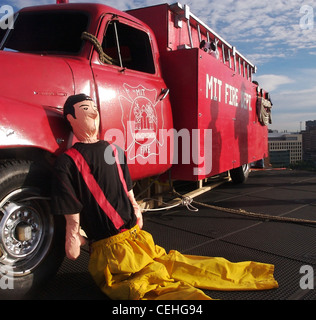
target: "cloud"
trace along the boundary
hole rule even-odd
[[[281,112],[277,113],[275,111],[272,115],[272,123],[273,124],[269,125],[269,129],[276,130],[280,132],[287,130],[289,132],[299,132],[301,129],[304,130],[306,121],[315,119],[315,113],[311,112],[299,112],[290,114],[286,114]]]
[[[57,2],[53,0],[42,0],[38,1],[34,0],[11,0],[9,1],[10,5],[11,5],[17,9],[19,9],[30,6],[41,5],[52,4]],[[5,3],[8,0],[1,0],[0,3],[1,5]]]
[[[258,81],[259,85],[264,88],[268,91],[273,91],[285,84],[293,83],[295,81],[288,77],[289,76],[270,74],[265,74],[267,75],[263,75],[255,77],[255,80]]]
[[[302,122],[304,128],[305,120],[316,120],[316,80],[315,76],[316,72],[316,67],[312,68],[304,67],[306,68],[296,68],[289,70],[287,70],[288,74],[266,74],[255,77],[260,86],[270,91],[273,103],[272,116],[273,122],[271,126],[269,126],[271,129],[286,130],[295,132],[299,130]]]
[[[296,87],[300,82],[299,78],[297,82],[294,81],[291,89],[286,88],[275,93],[272,93],[273,109],[272,115],[273,119],[272,129],[286,130],[291,131],[295,131],[299,130],[299,126],[300,122],[304,123],[308,120],[316,120],[316,87],[315,80],[312,86],[300,89],[296,89]]]
[[[296,114],[299,120],[298,113],[305,113],[314,114],[314,118],[316,118],[316,91],[316,87],[313,88],[304,90],[298,90],[284,91],[275,95],[272,95],[272,99],[274,104],[276,108],[275,112],[281,112],[283,115]]]
[[[254,56],[258,58],[263,58],[265,62],[276,57],[281,58],[292,55],[301,49],[316,49],[316,34],[315,30],[303,30],[300,26],[300,20],[304,14],[299,12],[302,5],[301,1],[265,0],[239,0],[235,1],[227,0],[221,0],[220,2],[213,0],[191,0],[191,11],[194,13],[222,36],[229,42],[234,45],[247,56]],[[315,6],[312,0],[303,2],[307,5]],[[259,53],[263,53],[262,57]]]
[[[288,56],[284,53],[280,52],[278,53],[274,52],[270,52],[268,53],[265,49],[264,51],[258,52],[251,54],[246,54],[247,58],[255,65],[257,66],[261,66],[270,61],[277,58],[283,59],[287,57]]]

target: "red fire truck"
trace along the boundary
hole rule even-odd
[[[189,7],[178,3],[171,5],[165,4],[122,12],[101,4],[58,3],[60,4],[24,8],[14,15],[14,28],[1,33],[0,54],[1,73],[0,96],[1,106],[0,133],[0,269],[2,282],[1,293],[8,293],[10,289],[26,291],[56,272],[63,258],[64,236],[64,222],[50,214],[49,200],[51,169],[55,158],[76,142],[62,116],[63,105],[68,95],[85,92],[96,101],[101,117],[100,137],[120,145],[125,151],[133,180],[140,181],[167,173],[171,179],[197,181],[228,171],[235,182],[243,182],[248,174],[249,163],[267,157],[267,125],[269,121],[271,105],[269,94],[263,91],[252,79],[256,67],[226,41],[191,13]]]

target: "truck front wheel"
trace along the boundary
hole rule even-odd
[[[64,219],[59,220],[50,214],[49,196],[49,178],[46,171],[40,165],[26,161],[7,161],[0,166],[0,297],[14,298],[21,297],[56,273],[64,257]]]

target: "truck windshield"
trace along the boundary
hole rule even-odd
[[[89,20],[89,16],[83,12],[66,12],[54,11],[44,12],[28,12],[20,13],[15,22],[14,27],[4,38],[4,42],[1,48],[3,50],[29,53],[56,54],[77,54],[80,52],[83,42],[81,39],[81,35],[83,31],[87,31]]]

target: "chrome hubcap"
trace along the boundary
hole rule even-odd
[[[40,241],[42,233],[42,221],[37,211],[33,208],[13,203],[8,203],[2,211],[3,214],[0,225],[0,230],[2,230],[0,238],[0,242],[3,246],[3,250],[2,254],[6,255],[6,260],[23,258],[34,251],[38,245]]]
[[[15,190],[4,198],[0,203],[0,267],[5,270],[8,269],[13,275],[17,276],[24,275],[32,271],[42,260],[47,253],[51,245],[54,232],[54,228],[53,217],[48,213],[47,198],[42,197],[31,188],[24,188]]]

